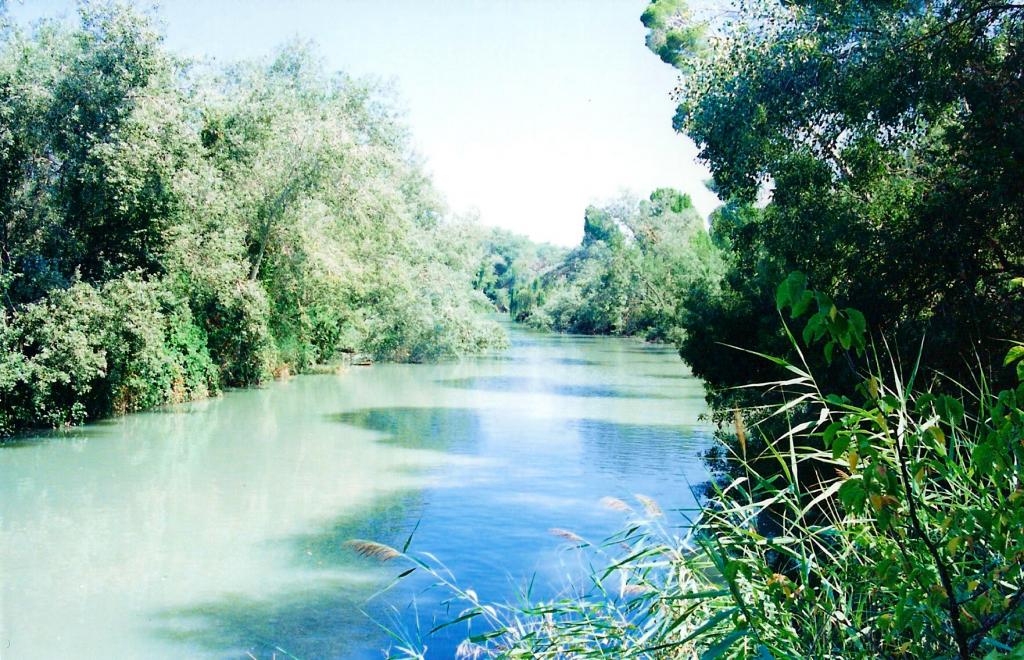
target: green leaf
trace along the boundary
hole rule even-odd
[[[808,321],[802,333],[802,338],[805,344],[809,346],[818,339],[819,331],[822,327],[823,317],[819,314],[814,314]]]
[[[848,332],[844,332],[839,335],[839,339],[842,346],[844,350],[849,350],[852,345],[852,335]]]
[[[473,609],[464,613],[460,616],[452,620],[440,624],[431,629],[429,634],[432,635],[445,628],[471,619],[480,615],[481,611],[478,609]]]
[[[701,655],[701,660],[713,660],[722,657],[734,643],[748,634],[748,628],[740,628],[728,634]]]
[[[843,483],[838,492],[840,500],[848,511],[857,513],[862,510],[867,498],[866,492],[860,479],[849,479]]]
[[[849,448],[850,442],[850,433],[840,433],[835,436],[832,446],[833,458],[838,459]]]
[[[1007,366],[1016,361],[1024,358],[1024,345],[1015,345],[1008,352],[1004,360],[1004,366]]]
[[[964,406],[959,400],[944,394],[937,400],[937,406],[938,412],[942,419],[954,427],[963,420],[964,414]]]
[[[414,535],[418,529],[420,525],[421,519],[416,522],[414,527],[407,538],[402,548],[402,553],[406,554],[411,544]]]
[[[793,305],[791,314],[791,318],[797,318],[802,316],[807,310],[814,298],[810,291],[804,291],[798,300]]]
[[[850,324],[854,336],[858,338],[857,344],[863,343],[863,339],[866,332],[866,320],[863,314],[858,310],[854,308],[845,308],[845,312]]]
[[[477,644],[505,635],[508,631],[503,628],[490,631],[474,636],[469,637],[468,641],[472,643]]]
[[[838,431],[842,429],[842,424],[839,422],[833,422],[823,431],[823,440],[825,448],[831,448],[832,444],[836,437]]]
[[[795,271],[790,273],[784,281],[778,287],[776,293],[776,301],[779,312],[788,305],[794,305],[800,301],[806,289],[806,277],[798,271]]]

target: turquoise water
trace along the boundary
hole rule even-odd
[[[450,364],[357,366],[337,375],[302,376],[259,390],[233,391],[217,399],[22,439],[0,447],[0,658],[378,657],[395,643],[377,623],[418,636],[449,616],[439,602],[447,595],[416,579],[375,596],[402,568],[355,557],[343,542],[362,537],[400,546],[417,525],[411,549],[432,552],[484,600],[509,601],[532,577],[538,596],[556,594],[581,573],[580,556],[547,531],[559,526],[596,541],[618,530],[626,519],[598,503],[603,496],[649,495],[667,509],[694,506],[692,490],[707,477],[700,455],[710,442],[701,387],[671,350],[622,339],[550,335],[513,329],[511,350]],[[467,629],[455,626],[425,641],[429,657],[448,658]],[[684,517],[670,513],[668,519],[681,525]]]

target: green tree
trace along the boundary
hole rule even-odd
[[[1024,127],[1019,111],[1024,6],[974,1],[905,3],[771,2],[744,3],[730,19],[700,26],[676,3],[654,2],[650,11],[661,17],[653,28],[689,44],[699,32],[707,35],[701,46],[680,49],[684,61],[671,60],[682,72],[675,126],[693,137],[713,174],[715,188],[727,204],[713,219],[713,241],[726,248],[729,264],[721,292],[705,291],[686,304],[684,356],[715,391],[749,381],[750,374],[737,371],[719,341],[774,354],[787,350],[785,338],[773,327],[773,288],[791,270],[801,270],[815,286],[861,311],[895,342],[893,354],[908,359],[925,336],[924,363],[952,377],[966,376],[978,358],[997,383],[1010,376],[1000,365],[1006,339],[1018,336],[1024,320],[1024,297],[1018,284],[1024,271],[1024,193],[1016,174],[1024,163]],[[832,367],[830,387],[843,392],[853,385],[848,368]],[[757,208],[758,196],[767,193],[768,203]]]
[[[378,359],[415,360],[449,358],[503,344],[502,329],[479,315],[489,307],[472,283],[480,258],[480,238],[470,223],[452,220],[409,145],[407,132],[386,89],[339,73],[328,74],[311,44],[289,43],[271,59],[222,67],[184,62],[166,53],[151,20],[119,1],[82,2],[77,27],[45,21],[28,34],[4,22],[0,37],[0,321],[0,434],[36,425],[59,425],[204,395],[226,386],[250,385],[350,352],[370,353]]]

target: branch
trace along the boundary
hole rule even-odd
[[[983,6],[951,22],[948,22],[936,29],[917,38],[908,41],[905,46],[915,45],[931,39],[940,35],[948,31],[985,13],[993,12],[998,13],[1024,9],[1024,5],[1009,3]]]
[[[971,656],[970,644],[960,616],[960,606],[957,600],[952,579],[948,568],[943,561],[936,546],[927,535],[920,523],[916,501],[911,488],[909,471],[907,463],[910,459],[903,454],[906,447],[905,438],[900,437],[897,442],[897,452],[900,470],[900,477],[908,504],[911,528],[914,533],[925,545],[939,574],[943,587],[946,592],[947,606],[959,657],[963,660],[968,660]]]
[[[1010,602],[1002,612],[988,616],[983,620],[980,629],[975,632],[976,638],[971,642],[970,648],[973,652],[984,640],[987,633],[1000,624],[1024,603],[1024,587],[1020,587],[1010,598]]]

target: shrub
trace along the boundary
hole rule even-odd
[[[7,433],[29,426],[58,426],[83,422],[89,415],[89,405],[95,401],[95,388],[108,371],[107,357],[103,348],[103,334],[106,309],[98,291],[87,284],[78,284],[41,302],[29,305],[4,326],[3,386],[4,412],[3,430]]]
[[[188,305],[173,295],[161,282],[128,277],[112,280],[100,288],[79,282],[65,290],[54,291],[42,301],[27,306],[2,327],[4,355],[0,364],[0,389],[4,402],[0,430],[5,434],[31,426],[62,426],[113,413],[121,414],[161,404],[206,396],[219,388],[217,374],[206,347],[205,333],[193,323]]]
[[[390,280],[382,283],[373,298],[373,303],[367,306],[367,331],[363,347],[376,358],[384,360],[419,362],[454,358],[466,353],[507,346],[507,336],[495,322],[481,319],[473,308],[474,303],[469,290],[462,296],[453,295],[457,290],[452,274],[440,266],[426,267],[418,282],[411,275],[396,277],[397,272],[388,276]]]
[[[108,370],[101,388],[106,400],[98,400],[92,415],[97,416],[111,412],[122,414],[163,404],[204,397],[218,390],[219,378],[206,346],[205,333],[195,325],[187,304],[172,294],[162,283],[121,277],[105,284],[100,292],[105,304],[105,329],[103,335],[103,349],[107,357]]]
[[[278,357],[276,346],[269,327],[270,312],[265,292],[259,283],[246,280],[217,287],[210,291],[197,292],[193,305],[199,308],[195,315],[200,319],[208,338],[209,353],[219,369],[221,381],[227,386],[243,386],[263,383],[270,377]]]
[[[673,532],[657,503],[638,496],[640,507],[609,499],[610,507],[631,514],[629,529],[601,544],[592,544],[567,530],[551,530],[607,568],[590,576],[591,589],[560,599],[523,605],[486,604],[471,590],[462,590],[437,560],[359,540],[352,544],[359,553],[380,558],[404,558],[415,571],[427,571],[463,605],[455,620],[477,625],[461,648],[466,657],[843,657],[1020,657],[1024,647],[1024,367],[1018,369],[1018,385],[993,393],[982,377],[972,386],[918,389],[922,368],[905,375],[858,341],[860,317],[855,310],[833,311],[830,301],[789,279],[780,289],[780,306],[798,303],[802,315],[817,301],[805,342],[864,349],[876,358],[862,375],[857,397],[829,395],[820,389],[808,364],[768,358],[786,377],[755,386],[780,390],[784,400],[769,416],[791,421],[780,436],[753,442],[761,428],[745,429],[742,414],[735,414],[737,445],[728,460],[736,466],[692,519],[685,534]],[[401,654],[421,655],[421,640],[402,639]],[[1007,365],[1024,360],[1024,347],[1016,346],[1007,355]],[[788,298],[783,286],[799,294]]]

